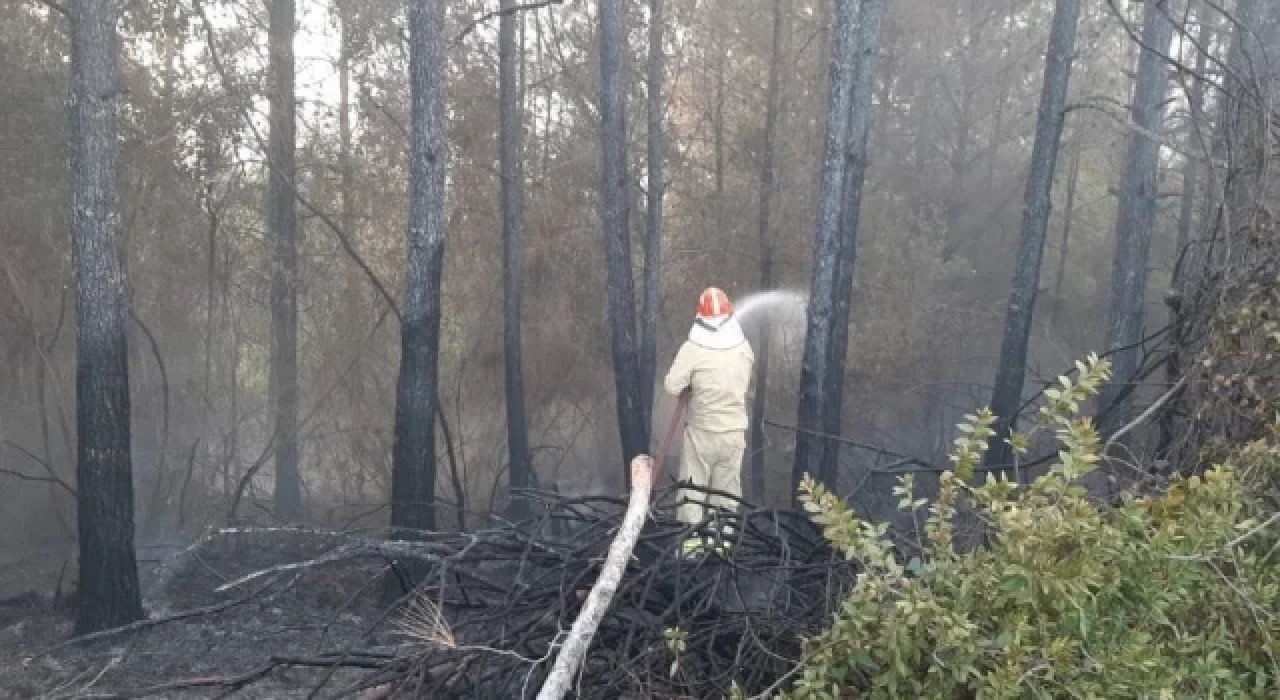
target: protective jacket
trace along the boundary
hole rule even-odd
[[[666,391],[676,397],[686,389],[692,389],[689,407],[689,427],[699,431],[715,433],[746,430],[748,426],[747,397],[753,372],[754,354],[737,320],[729,316],[722,319],[699,319],[691,329],[688,340],[682,345],[664,381]]]

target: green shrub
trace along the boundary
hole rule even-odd
[[[991,434],[992,416],[986,410],[968,419],[934,503],[914,497],[912,480],[906,477],[899,488],[900,508],[926,515],[921,556],[903,563],[887,537],[887,526],[860,521],[839,498],[808,478],[801,486],[802,501],[833,544],[865,568],[828,629],[806,642],[806,657],[786,698],[1236,698],[1277,696],[1280,581],[1277,577],[1275,519],[1249,487],[1273,479],[1280,457],[1273,443],[1244,445],[1228,462],[1208,468],[1203,476],[1178,480],[1157,497],[1126,496],[1116,507],[1093,504],[1077,481],[1098,465],[1103,448],[1090,419],[1079,417],[1079,407],[1109,375],[1108,363],[1091,357],[1074,384],[1063,377],[1039,415],[1036,430],[1053,430],[1062,447],[1051,469],[1026,487],[995,478],[976,488],[969,484]],[[985,526],[986,546],[958,553],[952,540],[958,508],[963,502]],[[1024,452],[1029,436],[1013,437],[1014,449]]]

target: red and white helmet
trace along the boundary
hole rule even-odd
[[[731,315],[733,311],[733,306],[725,292],[717,287],[710,287],[701,292],[696,317],[702,319],[716,319]]]

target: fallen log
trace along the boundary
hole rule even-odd
[[[630,503],[601,572],[559,653],[554,666],[538,695],[538,700],[561,700],[568,691],[574,675],[578,670],[606,611],[616,592],[639,536],[648,510],[652,473],[652,459],[644,454],[633,459],[631,465],[631,488]]]

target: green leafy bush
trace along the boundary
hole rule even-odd
[[[921,556],[904,563],[890,543],[886,526],[860,521],[841,500],[810,479],[801,486],[802,501],[833,544],[865,568],[829,628],[806,642],[806,657],[786,698],[1236,698],[1277,696],[1280,595],[1273,516],[1253,487],[1270,482],[1280,467],[1280,453],[1272,442],[1251,443],[1200,476],[1177,480],[1158,497],[1127,496],[1115,507],[1091,503],[1078,480],[1097,466],[1104,449],[1090,419],[1079,416],[1080,406],[1110,374],[1107,362],[1092,358],[1080,366],[1076,383],[1062,377],[1060,388],[1050,391],[1035,430],[1053,430],[1062,447],[1051,469],[1025,488],[998,478],[976,487],[969,484],[991,433],[992,415],[985,411],[970,417],[955,445],[952,470],[942,475],[938,497],[932,504],[913,495],[914,483],[906,477],[898,490],[902,509],[926,514]],[[952,540],[959,508],[965,502],[984,525],[987,545],[958,553]],[[1030,436],[1016,435],[1010,441],[1022,452]]]

